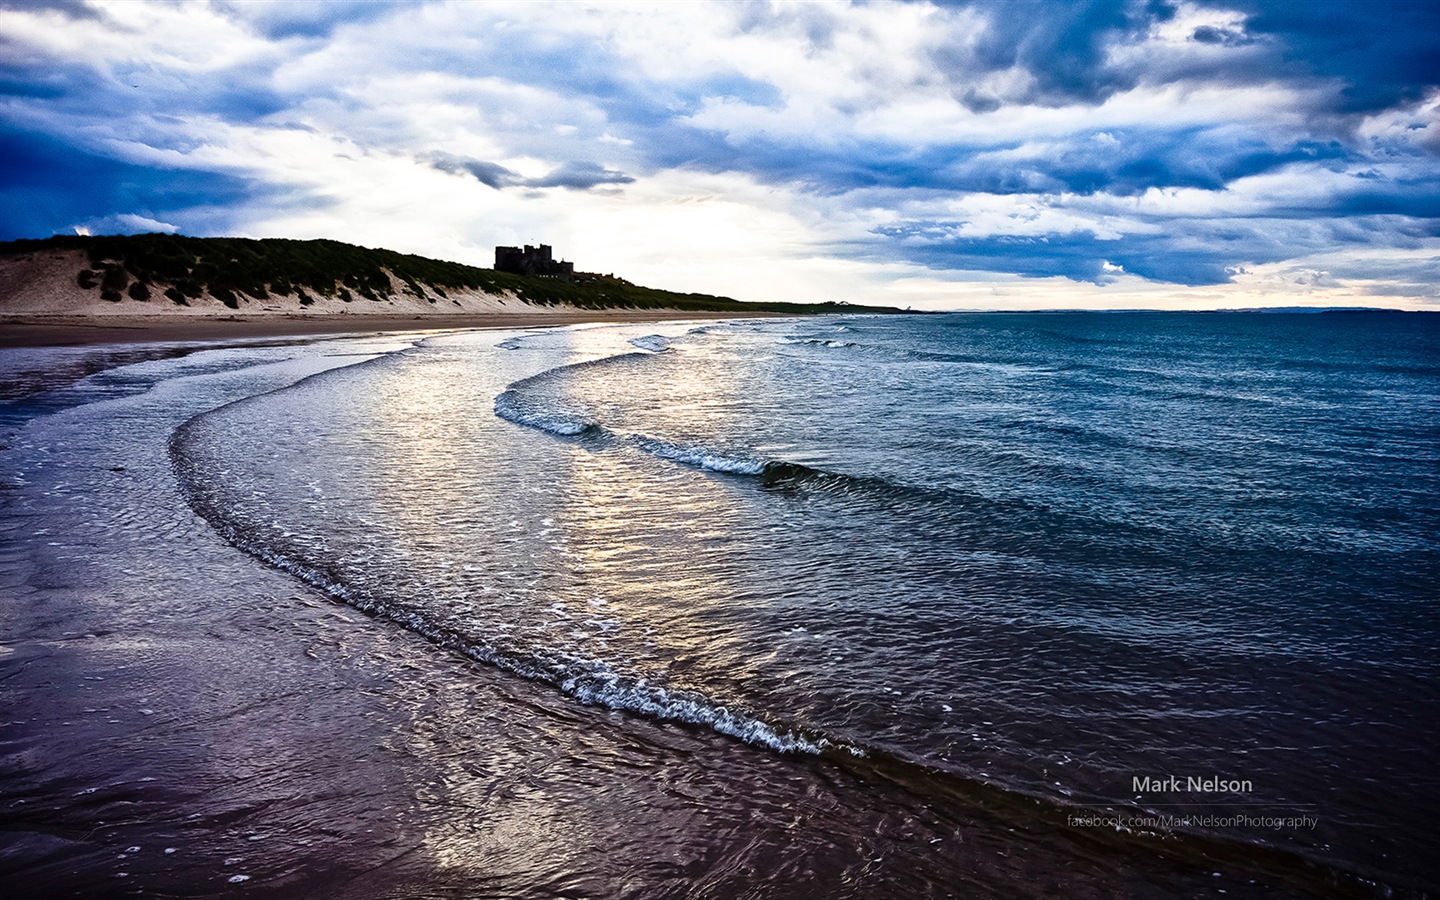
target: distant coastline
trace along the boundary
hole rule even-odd
[[[747,303],[726,297],[645,288],[609,275],[580,281],[516,274],[326,240],[195,238],[164,234],[128,236],[65,236],[0,243],[0,317],[7,344],[90,342],[97,340],[172,339],[165,335],[252,336],[446,327],[513,327],[609,320],[626,321],[706,315],[809,315],[840,312],[897,313],[902,310],[844,304]]]

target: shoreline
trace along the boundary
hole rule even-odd
[[[743,313],[665,309],[567,309],[546,311],[444,315],[358,315],[324,316],[278,315],[207,317],[177,316],[60,316],[12,315],[0,316],[0,349],[95,345],[117,343],[208,341],[238,338],[316,337],[328,335],[467,329],[500,329],[614,323],[636,323],[702,319],[775,318],[777,313],[761,311]]]

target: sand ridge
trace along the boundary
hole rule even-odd
[[[543,315],[551,311],[563,315],[572,308],[530,305],[508,293],[496,294],[464,288],[448,289],[446,298],[423,298],[407,290],[406,286],[390,273],[390,294],[375,301],[356,297],[346,301],[335,295],[308,293],[308,305],[296,294],[273,294],[262,300],[238,294],[236,308],[228,307],[207,290],[201,297],[188,299],[184,306],[163,295],[169,283],[149,284],[150,298],[141,302],[122,292],[118,301],[103,300],[99,287],[83,287],[79,281],[83,271],[100,275],[83,250],[48,248],[0,256],[0,317],[80,316],[100,318],[186,318],[271,316],[277,314],[308,316],[359,316],[512,314],[518,312]]]

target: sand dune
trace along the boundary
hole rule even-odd
[[[434,303],[410,293],[392,276],[392,293],[376,301],[310,294],[306,306],[296,296],[275,293],[263,301],[241,295],[236,308],[228,307],[208,292],[180,306],[162,295],[163,285],[156,285],[150,300],[137,300],[124,293],[118,301],[101,300],[99,289],[82,287],[79,274],[90,269],[90,262],[83,250],[50,248],[0,257],[0,347],[141,341],[195,340],[378,331],[555,325],[594,322],[726,317],[727,313],[653,309],[581,309],[573,306],[529,304],[509,294],[493,294],[471,289],[449,289],[444,303]]]

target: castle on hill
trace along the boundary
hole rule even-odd
[[[593,282],[598,281],[629,285],[628,281],[614,275],[575,271],[573,262],[554,260],[552,246],[543,244],[538,246],[511,247],[499,246],[495,248],[495,271],[527,276],[558,279],[574,283]]]
[[[495,248],[495,270],[520,275],[557,278],[574,281],[576,276],[573,263],[554,259],[551,246],[542,244],[537,247],[526,245],[522,248],[501,246]]]

